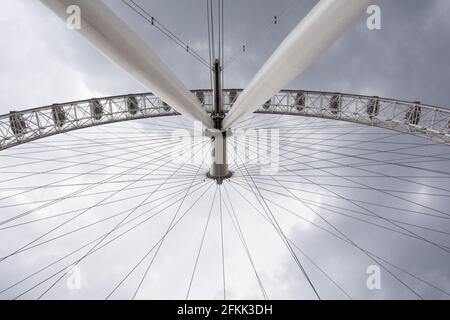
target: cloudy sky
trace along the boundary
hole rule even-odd
[[[450,23],[447,14],[450,10],[450,2],[446,0],[378,0],[382,15],[382,30],[369,31],[363,17],[312,66],[290,84],[287,88],[373,95],[420,102],[450,108],[450,71],[448,67]],[[37,0],[0,0],[0,37],[3,49],[0,53],[0,113],[62,102],[114,95],[148,91],[91,47],[75,32],[68,30],[63,23]],[[308,13],[317,1],[309,0],[225,0],[225,88],[244,88],[273,51],[294,26]],[[346,288],[353,298],[416,298],[394,280],[387,281],[382,291],[367,291],[365,286],[367,259],[355,258],[355,252],[305,225],[297,225],[293,220],[281,218],[293,240],[303,243],[313,261],[326,268],[332,277],[341,284],[350,283]],[[426,247],[378,230],[364,231],[358,225],[336,220],[360,244],[395,261],[430,282],[441,285],[441,290],[450,291],[449,254]],[[144,40],[190,89],[209,88],[209,75],[205,68],[118,0],[106,0],[107,4]],[[206,0],[136,0],[151,14],[204,57],[208,56]],[[311,292],[303,289],[308,285],[280,244],[257,237],[254,230],[248,229],[249,237],[254,236],[253,247],[255,258],[267,266],[259,269],[271,298],[314,298]],[[192,233],[183,229],[173,238],[154,273],[144,289],[142,297],[185,298],[185,280],[189,278],[198,243],[194,243],[181,253],[177,250],[179,242],[190,240]],[[49,297],[78,298],[89,297],[100,298],[112,289],[111,285],[100,287],[94,285],[95,280],[120,279],[131,264],[124,266],[117,263],[117,255],[108,252],[86,265],[85,291],[68,291],[62,286]],[[246,281],[253,274],[244,253],[234,255],[234,248],[240,247],[239,238],[230,236],[227,248],[230,269],[245,265],[247,269],[229,275],[229,296],[240,298],[260,298],[258,282]],[[193,292],[194,297],[220,298],[220,273],[209,271],[219,269],[220,258],[216,241],[209,241],[204,253],[208,262],[199,266],[198,274],[206,275]],[[40,254],[50,259],[62,251],[61,245],[48,251],[44,248],[33,255],[24,255],[0,268],[0,291],[9,285],[45,263],[44,259],[34,258]],[[428,214],[447,213],[448,193],[444,192],[450,181],[441,178],[437,180],[427,179],[428,184],[440,183],[440,190],[420,189],[413,183],[403,187],[411,192],[440,193],[439,198],[418,199],[422,207],[401,202],[396,204]],[[136,248],[135,243],[150,243],[159,237],[137,234],[122,247],[121,255],[136,260],[147,248]],[[194,219],[195,237],[200,237],[204,219],[215,191],[211,186],[196,212],[198,220]],[[346,298],[335,287],[316,270],[313,275],[325,298]],[[44,230],[39,227],[11,246],[5,232],[1,239],[2,256]],[[360,190],[356,198],[386,203],[379,213],[397,214],[385,210],[396,203],[392,197],[372,196]],[[442,292],[407,279],[407,283],[426,297],[449,298]],[[440,226],[442,232],[450,232],[448,220],[441,224],[412,216],[408,223],[426,223],[431,229]],[[132,131],[122,128],[125,136],[143,138],[141,130],[148,128],[144,123],[136,123]],[[243,198],[235,202],[241,213],[255,211]],[[115,138],[106,128],[106,132],[88,131],[86,136]],[[229,189],[234,197],[245,191],[245,185],[241,179],[241,184]],[[299,210],[299,203],[291,199],[284,199],[284,205],[293,210]],[[242,215],[242,225],[252,226],[258,218]],[[42,194],[37,193],[18,199],[23,202],[37,201]],[[306,199],[311,203],[322,203],[329,198],[315,195]],[[133,290],[131,285],[116,297],[128,299]],[[442,233],[434,240],[449,245],[448,236]],[[432,147],[435,155],[448,153],[448,148]],[[432,169],[448,170],[447,161],[436,164]],[[14,298],[19,290],[3,293],[0,298]],[[341,134],[357,127],[345,126],[334,128]],[[145,268],[131,277],[130,282],[136,283]],[[8,216],[18,213],[2,207],[0,212]],[[226,232],[234,233],[231,219],[225,226]],[[154,231],[165,225],[166,219],[154,224]],[[415,174],[410,171],[403,172],[390,168],[392,174]],[[389,133],[374,130],[369,133],[387,137]],[[417,248],[418,255],[407,252],[403,248]],[[76,247],[76,239],[72,239],[63,245]],[[180,271],[173,259],[188,267]],[[2,159],[2,168],[11,164],[10,159]],[[268,199],[279,202],[281,198],[267,194]],[[319,132],[318,138],[326,137],[331,132]],[[20,184],[40,182],[35,180],[23,180]],[[351,197],[354,190],[340,190]],[[217,229],[218,223],[216,215],[211,223]],[[269,257],[263,257],[265,249],[273,254]],[[109,212],[100,210],[96,219]],[[134,248],[139,253],[135,254],[124,248]],[[73,155],[64,151],[57,156]],[[34,171],[49,169],[35,166]],[[320,224],[320,219],[306,216]],[[405,139],[402,143],[419,143]],[[376,245],[368,239],[379,239]],[[397,180],[391,188],[399,187]],[[306,126],[314,128],[314,121]],[[55,137],[54,143],[63,143]],[[301,210],[308,211],[304,203]],[[49,159],[58,155],[48,154]],[[122,132],[119,126],[115,134]],[[274,15],[279,23],[274,24]],[[306,263],[311,270],[315,267]]]

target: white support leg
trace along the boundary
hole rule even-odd
[[[77,31],[95,47],[113,62],[118,65],[162,100],[178,112],[202,123],[208,128],[214,128],[213,122],[194,95],[188,90],[176,76],[138,36],[116,15],[100,0],[42,0],[40,1],[65,21],[70,17],[66,10],[73,5],[79,6],[81,13],[81,28]]]

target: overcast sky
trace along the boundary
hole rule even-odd
[[[378,0],[382,15],[382,30],[369,31],[364,16],[315,63],[286,88],[374,95],[420,102],[450,108],[450,70],[449,66],[450,0]],[[63,23],[37,0],[0,0],[0,37],[2,49],[0,53],[0,113],[75,100],[148,91],[124,72],[102,56],[76,33],[67,29]],[[312,0],[225,0],[225,88],[244,88],[277,46],[318,1]],[[393,281],[387,283],[383,292],[368,292],[365,287],[367,260],[354,258],[354,252],[304,226],[297,226],[288,219],[284,223],[292,223],[289,232],[296,241],[308,241],[307,248],[317,262],[330,267],[335,278],[343,283],[352,279],[355,284],[347,287],[357,298],[411,298],[411,294]],[[106,0],[107,4],[144,40],[190,89],[209,88],[209,75],[207,69],[118,0]],[[206,8],[206,0],[136,0],[169,29],[203,56],[208,58]],[[411,252],[399,251],[400,248],[411,248],[411,243],[388,234],[376,234],[379,243],[365,242],[371,232],[361,231],[358,226],[338,221],[342,227],[373,250],[377,250],[376,244],[384,247],[386,256],[399,261],[430,281],[450,291],[450,262],[448,254],[418,246],[419,258]],[[304,292],[305,281],[280,245],[266,241],[253,248],[262,255],[266,249],[274,252],[263,271],[266,284],[274,298],[312,298],[311,292]],[[147,283],[146,297],[183,297],[185,287],[178,288],[176,279],[187,279],[190,269],[180,273],[171,263],[172,255],[168,254],[161,259],[172,266],[165,270],[164,263],[154,272],[162,278],[171,276],[170,271],[178,272],[176,277],[167,283]],[[236,275],[230,281],[230,296],[241,298],[258,298],[258,286],[254,281],[241,291],[239,285],[250,273]],[[10,283],[8,277],[19,279],[35,261],[26,256],[18,260],[22,274],[13,272],[16,265],[12,263],[1,269],[0,290]],[[105,253],[102,262],[109,271],[98,277],[104,278],[125,273],[128,266],[116,266],[114,257]],[[66,292],[63,287],[56,292],[66,297],[79,298],[84,296],[102,298],[102,292],[89,286],[83,293]],[[206,282],[196,288],[199,297],[220,297],[220,293]],[[343,298],[324,278],[317,277],[326,298]],[[438,210],[448,212],[448,193],[446,198],[420,200]],[[176,258],[190,266],[197,247],[196,243]],[[414,284],[426,297],[443,298],[449,297],[420,285]],[[387,204],[396,203],[393,199],[384,199],[379,194],[375,200],[360,190],[359,199],[369,199]],[[206,250],[212,264],[220,260],[213,242]],[[178,241],[189,240],[191,233],[184,230],[169,245],[176,249]],[[242,199],[236,202],[242,212],[253,211]],[[242,266],[245,256],[230,258],[234,266]],[[199,219],[205,219],[200,213],[208,210],[208,202],[204,202],[198,211]],[[143,234],[135,235],[134,241],[151,242]],[[234,247],[239,245],[237,238],[228,243],[231,256]],[[5,240],[0,246],[2,254],[11,251]],[[285,200],[285,205],[295,210],[299,203]],[[208,268],[217,268],[205,263],[199,273],[208,274]],[[446,220],[440,227],[449,233],[450,228]],[[220,274],[211,275],[220,288]],[[437,165],[438,169],[448,169],[447,161]],[[448,235],[436,239],[449,245]],[[21,200],[28,201],[39,199],[37,194]],[[449,187],[448,180],[439,180],[443,188]],[[89,270],[100,270],[93,260]],[[436,154],[448,152],[448,148],[434,150]],[[87,281],[94,281],[99,272],[94,272]],[[396,241],[395,250],[389,250],[390,242]],[[143,122],[135,124],[139,128],[147,128]],[[15,295],[7,293],[0,298],[11,298]],[[247,217],[247,225],[254,223],[253,218]],[[207,195],[212,198],[215,189],[210,189]],[[133,238],[127,242],[130,247],[134,246]],[[129,292],[122,292],[121,297],[129,297]],[[203,222],[195,222],[196,227],[201,228]],[[227,227],[230,234],[233,228],[230,222]],[[322,198],[313,198],[309,200],[321,202]],[[274,15],[279,21],[274,25]],[[135,248],[140,253],[144,248]],[[133,253],[125,250],[124,255]],[[440,225],[429,222],[434,227]],[[406,189],[415,187],[409,184]]]

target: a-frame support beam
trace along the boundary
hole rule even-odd
[[[180,113],[200,122],[208,128],[213,128],[214,124],[198,100],[184,85],[176,76],[142,40],[115,14],[100,0],[40,0],[44,4],[65,21],[69,18],[67,11],[70,6],[77,5],[81,11],[81,28],[76,30],[98,50],[128,73],[166,103]]]

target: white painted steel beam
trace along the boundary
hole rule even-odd
[[[213,128],[213,122],[196,98],[176,76],[142,40],[115,14],[100,0],[40,0],[45,5],[65,21],[69,16],[67,9],[72,5],[78,5],[81,10],[81,28],[76,30],[96,48],[113,62],[118,65],[162,100],[180,113],[202,122],[208,128]]]
[[[239,97],[224,121],[223,125],[224,129],[228,129],[239,121],[259,108],[274,95],[293,80],[309,66],[347,30],[371,4],[372,0],[321,0],[284,40],[251,81],[249,85]]]

